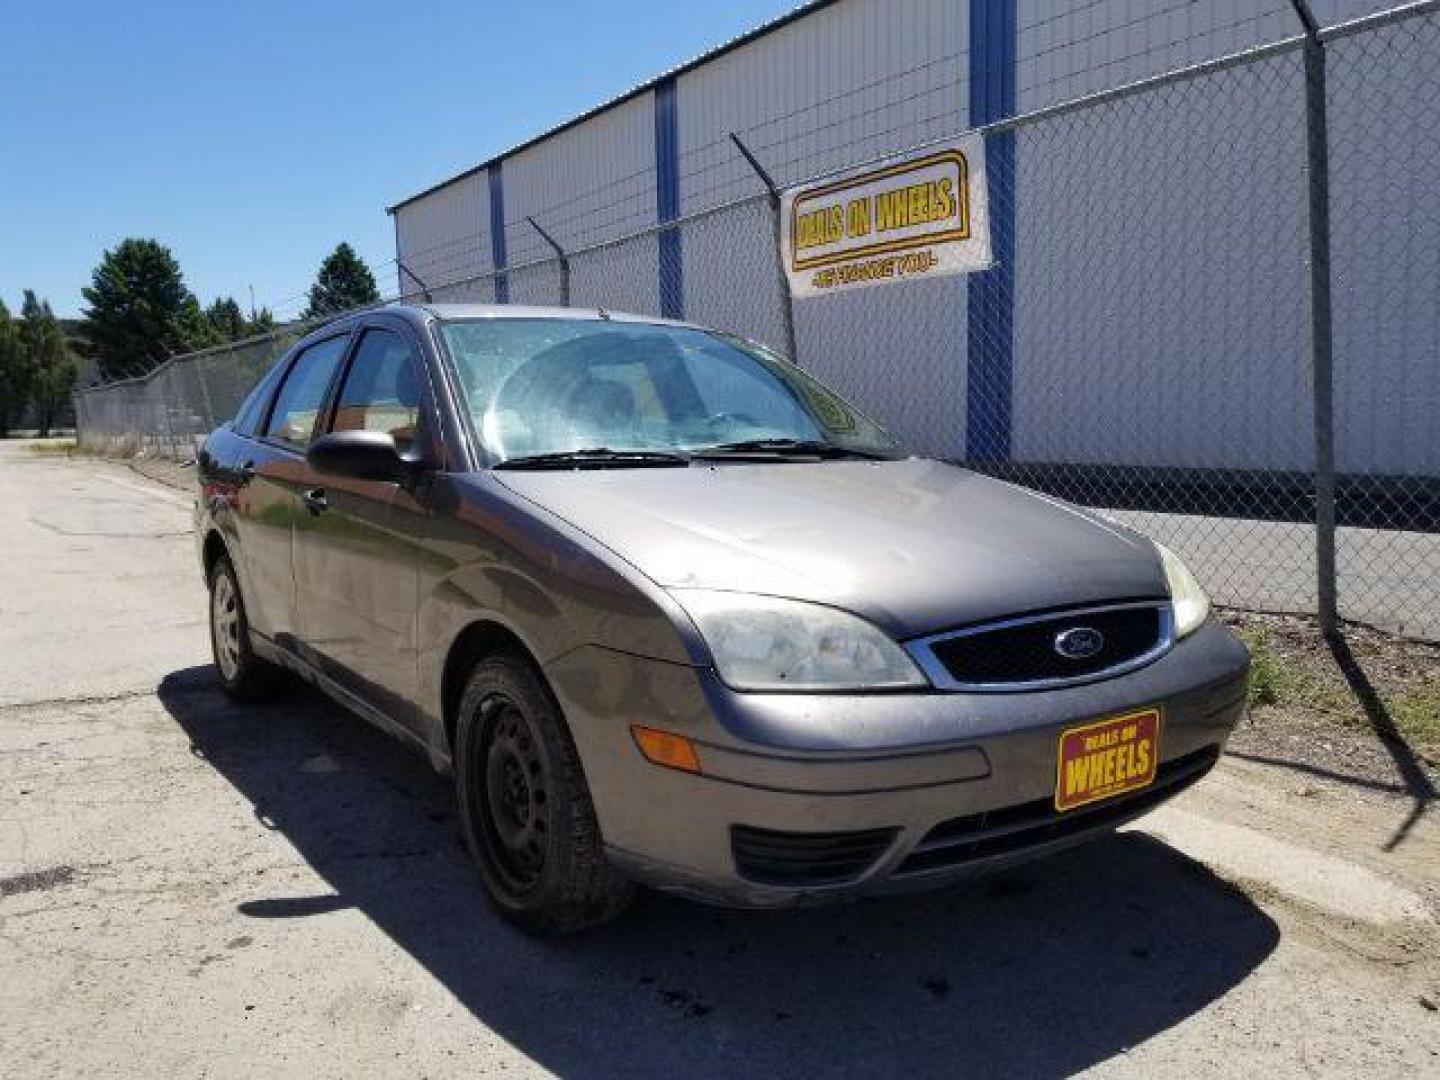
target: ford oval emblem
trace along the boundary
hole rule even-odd
[[[1081,626],[1067,629],[1056,636],[1053,643],[1054,650],[1062,657],[1073,660],[1081,660],[1091,658],[1100,653],[1104,647],[1105,641],[1104,635],[1098,630],[1091,627]]]

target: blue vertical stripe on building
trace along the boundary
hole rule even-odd
[[[488,168],[490,233],[492,253],[492,265],[495,270],[503,270],[507,265],[502,163],[497,161]],[[494,277],[495,302],[502,304],[509,304],[508,276],[502,273]]]
[[[680,217],[678,124],[677,91],[675,78],[668,78],[657,84],[654,91],[655,109],[655,133],[657,222],[662,224]],[[683,271],[680,229],[663,229],[659,235],[659,291],[661,315],[671,318],[683,317],[684,305]]]
[[[989,221],[995,265],[987,271],[971,275],[968,282],[966,459],[973,461],[1006,461],[1011,456],[1015,229],[1015,137],[1012,131],[986,137]],[[969,126],[978,127],[1016,114],[1017,0],[970,0]]]

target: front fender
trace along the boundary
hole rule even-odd
[[[599,645],[641,656],[683,664],[703,663],[682,630],[689,624],[669,596],[614,553],[569,524],[480,475],[439,478],[432,500],[435,514],[426,564],[422,566],[417,631],[420,695],[431,721],[433,745],[443,750],[443,681],[449,654],[466,630],[477,623],[495,623],[517,638],[541,667],[585,645]]]

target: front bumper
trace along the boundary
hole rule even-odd
[[[1109,680],[1048,691],[993,694],[740,694],[729,690],[708,670],[654,661],[595,647],[563,656],[547,669],[576,739],[607,848],[617,864],[648,884],[720,902],[759,907],[822,901],[859,893],[932,887],[1079,842],[1143,813],[1206,773],[1243,712],[1248,656],[1233,636],[1214,619],[1151,665]],[[1058,816],[1053,809],[1057,739],[1062,728],[1153,704],[1163,709],[1159,775],[1149,788]],[[672,731],[697,743],[702,776],[657,767],[640,756],[628,729],[633,722]]]

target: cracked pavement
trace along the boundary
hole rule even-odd
[[[1230,758],[1205,783],[1118,837],[952,892],[810,911],[745,914],[648,896],[618,925],[560,943],[525,940],[489,913],[456,837],[449,788],[415,755],[303,689],[263,708],[231,705],[213,685],[187,497],[110,463],[40,457],[0,443],[0,796],[0,1077],[154,1076],[827,1075],[1298,1075],[1424,1076],[1440,1072],[1440,834],[1427,814],[1392,852],[1382,848],[1409,807],[1397,796]]]

